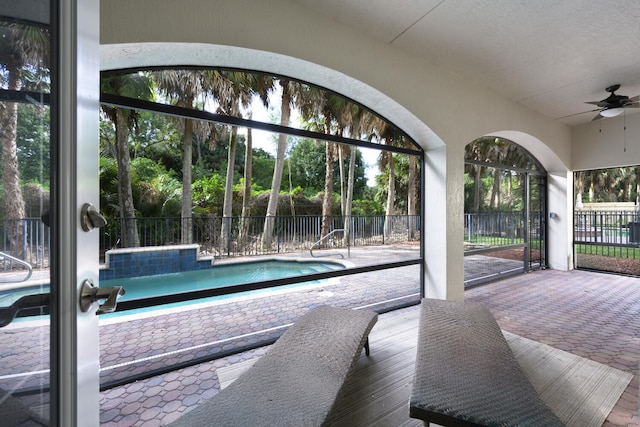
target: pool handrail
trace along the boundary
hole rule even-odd
[[[313,251],[314,247],[318,246],[326,239],[330,237],[337,232],[346,232],[346,229],[334,229],[326,235],[313,244],[310,249],[310,253],[311,257],[327,257],[332,256],[331,254],[319,255],[314,255]],[[348,256],[350,259],[350,239],[347,233],[347,246]],[[340,255],[342,259],[344,259],[344,255],[340,253],[336,255]]]
[[[4,261],[9,260],[17,263],[26,267],[28,271],[27,270],[27,275],[21,280],[11,280],[7,282],[22,282],[28,280],[31,276],[33,271],[32,267],[29,263],[25,261],[7,254],[3,252],[0,252],[0,260]],[[4,282],[2,281],[0,280],[0,282]],[[6,282],[8,281],[3,281]]]

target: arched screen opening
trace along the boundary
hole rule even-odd
[[[101,335],[117,334],[124,328],[142,328],[151,316],[155,325],[201,331],[203,321],[215,324],[197,361],[267,344],[280,334],[286,325],[313,306],[327,304],[384,311],[419,303],[423,272],[421,197],[423,185],[422,149],[397,126],[367,108],[329,90],[288,78],[243,70],[186,67],[103,72],[101,100],[101,213],[110,220],[101,238],[101,248],[111,262],[104,274],[119,275],[111,267],[120,256],[125,267],[138,271],[170,267],[176,257],[171,250],[183,250],[185,259],[179,263],[207,271],[242,272],[219,287],[204,283],[196,289],[185,289],[182,282],[201,283],[190,272],[186,281],[158,281],[151,270],[150,288],[164,288],[163,295],[143,294],[118,302],[122,317],[101,323]],[[180,342],[158,360],[158,370],[172,371],[180,358],[192,359],[192,334],[179,332]],[[104,372],[102,388],[135,380],[130,374],[131,365],[117,366]],[[296,270],[274,276],[269,275],[294,261]],[[145,360],[145,345],[134,359]],[[278,312],[276,318],[254,314]],[[267,258],[277,264],[261,264]],[[111,349],[103,347],[106,359]]]
[[[465,147],[465,167],[464,190],[465,214],[464,222],[465,232],[465,286],[471,286],[497,279],[509,274],[515,274],[546,266],[546,172],[539,162],[526,150],[512,141],[494,137],[481,137]]]

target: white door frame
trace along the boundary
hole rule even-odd
[[[98,243],[99,231],[84,232],[80,223],[81,206],[87,202],[99,207],[99,4],[99,0],[51,0],[58,2],[58,23],[59,33],[58,68],[59,98],[57,102],[58,126],[57,162],[51,189],[56,192],[54,210],[54,238],[55,264],[52,268],[52,284],[57,281],[57,295],[53,297],[52,324],[52,425],[85,427],[99,425],[99,331],[95,305],[85,314],[79,308],[80,289],[83,281],[88,278],[98,285]]]

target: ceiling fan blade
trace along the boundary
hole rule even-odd
[[[557,120],[562,119],[579,115],[592,112],[600,111],[600,109],[594,109],[590,110],[577,113],[567,115],[559,117],[554,120]]]
[[[596,105],[600,107],[608,107],[610,104],[608,102],[602,101],[593,101],[591,102],[585,102],[588,104]]]
[[[633,97],[628,100],[624,107],[627,108],[640,108],[640,95]]]

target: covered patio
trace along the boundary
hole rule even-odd
[[[422,274],[424,295],[435,298],[480,301],[488,306],[503,330],[635,375],[603,424],[638,426],[638,378],[640,282],[634,278],[573,271],[573,171],[640,163],[637,141],[640,130],[637,110],[629,109],[622,115],[591,123],[597,111],[584,103],[606,98],[605,88],[617,83],[632,97],[638,93],[637,45],[628,28],[636,28],[633,2],[584,4],[547,2],[516,5],[508,1],[464,5],[450,1],[417,2],[397,8],[383,2],[330,1],[220,2],[213,8],[195,0],[192,9],[167,1],[159,8],[150,1],[129,2],[122,0],[101,7],[101,70],[106,71],[140,67],[176,65],[215,66],[257,70],[296,78],[334,90],[371,108],[402,128],[424,149],[425,174],[421,197],[425,239]],[[500,137],[519,144],[539,160],[548,173],[545,235],[548,240],[547,269],[465,290],[463,209],[464,147],[481,136]],[[339,410],[346,414],[342,425],[410,425],[407,406],[415,351],[416,306],[382,316],[371,337],[372,358],[363,358]],[[101,421],[106,425],[153,425],[170,421],[219,390],[219,371],[262,354],[262,348],[110,390],[101,394]],[[384,332],[387,342],[376,349],[376,331]],[[152,9],[155,25],[145,25]],[[607,27],[626,30],[604,31]]]
[[[640,4],[632,0],[579,2],[543,0],[537,2],[428,0],[398,5],[378,0],[241,0],[212,2],[200,0],[63,0],[4,3],[9,23],[24,19],[55,29],[51,115],[56,136],[40,145],[51,147],[50,169],[56,256],[48,278],[56,291],[50,307],[51,330],[40,324],[19,336],[10,328],[2,335],[3,364],[12,358],[20,365],[32,362],[27,355],[38,354],[42,364],[4,377],[18,382],[35,371],[33,391],[23,400],[54,425],[154,426],[167,424],[215,394],[246,363],[264,354],[264,346],[166,372],[155,371],[155,351],[171,358],[197,358],[201,345],[226,347],[226,340],[210,334],[247,329],[247,347],[256,343],[252,328],[272,324],[266,333],[274,338],[291,322],[317,304],[326,302],[352,308],[370,307],[373,290],[390,300],[406,298],[401,309],[382,314],[371,336],[371,357],[361,356],[336,410],[337,425],[419,425],[407,417],[414,362],[419,297],[484,302],[505,332],[633,376],[595,424],[606,426],[640,427],[639,409],[640,311],[640,282],[639,278],[574,271],[574,175],[576,171],[640,165],[640,46],[637,42]],[[268,303],[244,307],[247,301],[175,312],[179,318],[136,319],[136,328],[128,331],[117,321],[101,323],[86,300],[97,299],[92,287],[82,296],[83,284],[99,283],[98,241],[87,207],[99,205],[98,159],[99,143],[100,73],[167,67],[249,70],[316,85],[350,99],[381,116],[407,134],[421,149],[420,224],[421,246],[411,259],[389,265],[378,255],[371,270],[354,271],[348,287],[346,277],[340,288],[318,287],[311,292],[270,294]],[[547,252],[541,270],[472,288],[465,287],[464,223],[464,147],[481,137],[506,139],[526,149],[545,169],[545,204],[540,209]],[[105,388],[100,377],[150,367],[153,374]],[[403,295],[386,294],[387,286],[402,288]],[[568,416],[567,424],[583,427],[585,423]],[[140,341],[126,339],[124,331],[136,336]],[[33,4],[43,15],[34,17]]]

